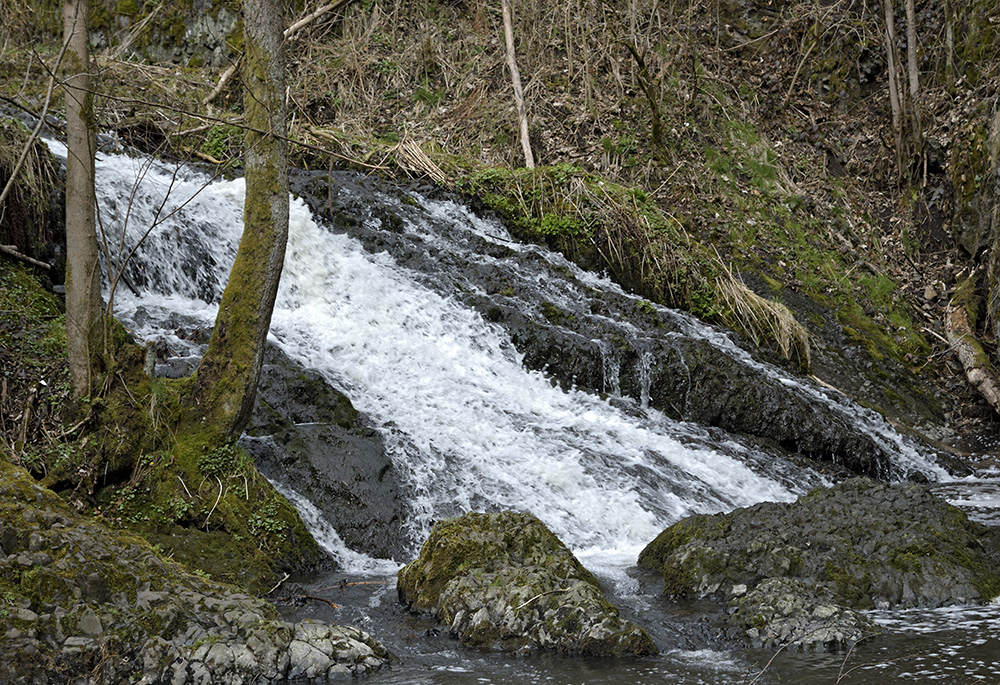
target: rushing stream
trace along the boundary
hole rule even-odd
[[[626,615],[647,626],[665,655],[648,661],[589,660],[548,656],[510,657],[466,651],[426,620],[408,615],[396,602],[392,577],[399,564],[347,549],[316,508],[295,493],[296,483],[277,483],[343,569],[334,577],[307,580],[316,589],[342,580],[365,581],[329,595],[343,608],[335,614],[321,605],[288,608],[297,615],[358,624],[375,635],[402,659],[380,682],[425,683],[741,683],[750,681],[771,656],[721,641],[709,614],[658,600],[656,582],[632,569],[637,552],[669,524],[690,513],[724,511],[766,500],[787,501],[829,480],[819,471],[732,434],[675,419],[649,406],[648,380],[643,386],[644,334],[626,321],[613,321],[616,339],[588,340],[601,352],[602,394],[561,386],[542,372],[527,370],[507,331],[470,304],[492,296],[481,278],[509,278],[507,305],[536,311],[544,301],[580,315],[594,292],[630,299],[613,284],[536,247],[515,244],[500,223],[480,218],[459,204],[387,186],[378,190],[343,174],[332,186],[328,200],[356,216],[351,225],[323,225],[300,199],[292,202],[288,251],[272,325],[271,340],[292,358],[347,394],[382,432],[394,464],[405,478],[411,514],[405,526],[414,551],[434,520],[470,510],[518,509],[534,512],[600,577]],[[112,255],[130,251],[147,229],[150,233],[124,271],[128,282],[115,290],[115,312],[139,337],[163,340],[174,355],[196,357],[200,350],[175,332],[211,326],[242,229],[242,181],[214,181],[189,168],[171,169],[142,158],[102,154],[97,164],[100,219]],[[878,621],[901,632],[863,644],[852,654],[787,653],[776,659],[765,679],[780,676],[782,682],[836,682],[839,671],[866,663],[846,682],[1000,682],[999,610],[989,608],[885,613]],[[877,416],[753,358],[723,334],[675,312],[659,308],[658,315],[671,326],[664,336],[697,338],[844,421],[892,454],[894,473],[922,472],[933,481],[946,480],[945,472]],[[979,481],[949,485],[950,499],[983,502]],[[639,377],[639,397],[620,396],[626,371]],[[627,370],[621,358],[622,339],[638,363]],[[471,263],[481,280],[468,276]]]

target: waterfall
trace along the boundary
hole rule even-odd
[[[563,390],[540,372],[526,370],[507,332],[429,282],[441,281],[318,221],[301,199],[292,199],[287,257],[272,321],[271,340],[298,362],[319,372],[380,427],[394,462],[412,489],[414,518],[407,522],[414,540],[422,539],[434,520],[471,510],[517,509],[534,512],[575,551],[604,558],[630,557],[668,525],[689,513],[722,511],[766,500],[789,501],[826,480],[811,470],[785,462],[720,431],[670,419],[658,411],[574,389]],[[198,354],[177,330],[211,325],[242,231],[243,180],[217,181],[197,172],[121,155],[98,155],[96,180],[101,223],[109,244],[131,247],[152,227],[125,273],[138,295],[120,287],[115,297],[116,314],[137,336],[164,340],[176,354]],[[598,275],[584,274],[557,255],[513,243],[500,224],[479,217],[455,202],[410,195],[423,208],[393,230],[423,235],[423,256],[447,261],[476,238],[561,264],[593,288],[620,289]],[[842,401],[754,360],[722,334],[682,314],[671,313],[689,336],[699,336],[836,411],[844,411]],[[859,430],[872,430],[925,472],[935,470],[875,415],[855,408]],[[573,283],[548,283],[547,296],[559,306],[572,307]],[[616,393],[618,361],[606,340],[605,391]],[[390,230],[369,216],[361,221],[370,231]],[[400,202],[389,194],[359,202]],[[467,259],[487,259],[469,251]]]

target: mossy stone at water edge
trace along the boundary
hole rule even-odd
[[[25,470],[0,460],[0,655],[0,683],[120,683],[140,680],[145,683],[209,682],[220,684],[285,682],[292,679],[327,680],[379,670],[391,656],[380,644],[359,629],[308,622],[293,624],[282,621],[271,604],[189,573],[178,564],[161,558],[142,539],[76,514],[57,495],[35,483]]]
[[[437,524],[423,546],[419,558],[400,570],[398,578],[399,598],[414,610],[430,612],[446,623],[463,644],[509,651],[540,649],[595,655],[656,655],[657,649],[645,630],[619,617],[619,611],[604,598],[597,580],[538,518],[526,513],[505,512],[494,514],[472,513]]]
[[[831,605],[836,611],[820,610],[820,620],[845,618],[844,608],[858,610],[895,607],[932,607],[988,601],[1000,593],[1000,538],[996,531],[969,520],[962,511],[935,496],[926,486],[914,484],[883,484],[864,478],[855,478],[828,489],[817,489],[793,503],[763,503],[726,514],[690,516],[667,529],[640,553],[639,565],[663,570],[664,593],[670,596],[709,595],[734,601],[736,623],[765,633],[774,619],[787,623],[789,617],[768,604],[788,604],[787,598],[796,594],[796,585],[773,587],[765,596],[753,591],[771,579],[786,578],[802,581],[800,588],[820,595],[795,602],[810,616],[821,606]]]

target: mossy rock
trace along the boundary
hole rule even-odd
[[[157,554],[144,539],[74,512],[58,495],[36,483],[25,470],[0,459],[0,654],[0,683],[76,682],[113,683],[138,682],[210,682],[214,683],[316,681],[367,673],[381,668],[391,657],[380,644],[358,629],[310,622],[284,623],[270,603],[239,592],[235,587],[212,582]]]
[[[724,514],[691,517],[671,526],[644,549],[639,558],[640,565],[663,570],[667,595],[714,595],[727,600],[772,578],[797,578],[829,592],[834,602],[853,609],[884,607],[922,607],[990,601],[1000,590],[1000,539],[995,531],[970,521],[961,510],[934,496],[926,486],[915,484],[881,484],[865,478],[855,478],[828,489],[817,489],[793,503],[763,503]]]
[[[436,524],[417,559],[399,571],[398,596],[413,609],[432,613],[446,623],[463,644],[507,651],[542,649],[566,653],[643,656],[656,654],[658,650],[645,630],[621,618],[617,609],[605,599],[596,579],[538,519],[527,513],[504,512],[496,514],[473,513]]]

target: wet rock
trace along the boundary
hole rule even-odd
[[[258,388],[258,397],[253,417],[241,444],[253,455],[258,469],[267,477],[280,482],[293,482],[297,491],[316,505],[348,546],[378,558],[404,558],[411,544],[401,526],[407,512],[403,486],[389,457],[382,437],[344,395],[332,387],[314,371],[305,370],[274,346],[268,346]]]
[[[788,640],[807,628],[818,631],[812,642],[850,641],[868,627],[849,611],[893,607],[927,607],[984,602],[1000,593],[1000,539],[996,531],[970,521],[962,511],[933,495],[926,486],[917,484],[883,484],[859,477],[830,488],[812,492],[793,503],[763,503],[726,514],[691,516],[670,527],[645,548],[639,558],[639,565],[662,570],[667,596],[710,595],[726,600],[748,593],[734,602],[739,608],[733,619],[745,628],[758,631],[750,637],[763,642]],[[795,583],[768,583],[775,579],[794,579]]]
[[[832,593],[796,578],[778,577],[765,580],[744,597],[733,601],[734,610],[730,620],[741,628],[756,647],[775,648],[785,644],[792,644],[804,648],[835,648],[855,643],[878,632],[878,628],[862,613],[836,604]]]
[[[359,629],[312,623],[292,624],[281,620],[273,605],[191,574],[178,564],[161,559],[142,540],[77,516],[56,494],[38,487],[25,471],[0,460],[0,525],[12,549],[19,548],[18,554],[0,559],[0,571],[7,610],[0,613],[0,683],[47,683],[54,672],[65,682],[115,684],[124,682],[240,684],[250,682],[282,682],[299,677],[319,681],[372,672],[383,667],[391,657],[384,647]],[[28,546],[48,550],[48,564],[22,566],[20,558]],[[44,528],[44,521],[57,517],[63,525]]]
[[[905,478],[910,474],[894,472],[892,451],[876,439],[854,426],[860,409],[836,393],[828,393],[829,402],[818,402],[750,358],[759,352],[738,350],[721,334],[708,336],[686,315],[663,309],[611,288],[595,287],[557,258],[551,260],[537,248],[512,249],[478,236],[429,235],[422,225],[424,209],[415,202],[392,204],[385,191],[356,176],[342,173],[333,175],[330,188],[315,174],[299,174],[295,191],[308,199],[313,210],[375,252],[388,252],[400,265],[413,270],[426,286],[478,310],[484,319],[506,328],[526,367],[544,372],[565,388],[579,388],[646,403],[672,417],[761,438],[788,452],[884,480]],[[886,394],[905,400],[902,412],[930,423],[943,421],[939,408],[932,407],[914,376],[901,366],[888,366],[874,374],[881,384],[891,388]],[[843,365],[840,355],[817,354],[824,372]],[[844,389],[864,398],[855,385]],[[834,378],[840,388],[851,378]],[[407,230],[389,229],[403,224]]]
[[[504,512],[496,514],[470,514],[436,524],[417,559],[399,571],[398,595],[411,609],[435,614],[463,644],[507,651],[548,650],[597,655],[652,655],[658,652],[645,630],[621,618],[617,609],[605,599],[595,578],[537,518],[527,513]]]

